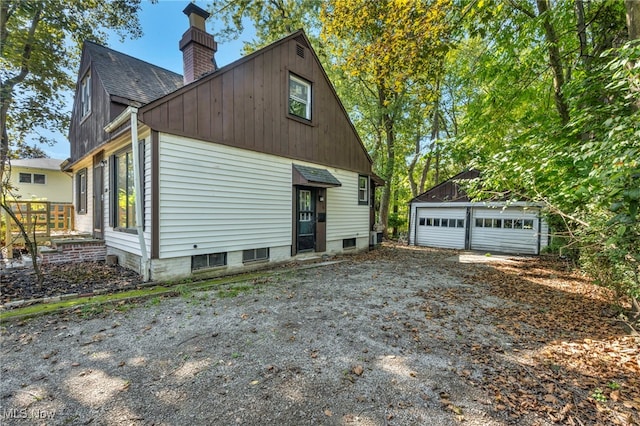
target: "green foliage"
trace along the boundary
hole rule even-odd
[[[640,48],[637,40],[622,44],[626,36],[624,4],[613,1],[578,2],[544,2],[549,9],[543,12],[527,2],[484,2],[468,3],[467,27],[471,36],[465,45],[481,43],[485,48],[473,50],[473,61],[467,57],[453,71],[460,74],[454,81],[462,81],[475,89],[465,91],[467,102],[459,116],[461,131],[452,150],[452,156],[483,171],[482,186],[477,183],[469,188],[471,195],[482,200],[507,191],[511,196],[542,202],[548,208],[555,233],[555,244],[565,243],[563,254],[575,252],[580,258],[580,264],[601,284],[614,289],[619,294],[638,298],[640,291],[640,230],[638,208],[640,204],[640,114],[639,70]],[[560,81],[549,65],[554,62],[549,43],[549,33],[556,34],[560,58],[555,61],[563,76]],[[566,104],[568,117],[563,117],[558,106],[558,97]],[[576,6],[583,6],[584,18],[582,22]],[[584,33],[579,32],[581,22],[585,24]],[[472,68],[465,66],[470,62],[476,65]]]
[[[2,117],[3,132],[6,124],[7,135],[15,149],[25,144],[28,135],[42,143],[48,140],[38,134],[39,129],[49,129],[67,133],[70,112],[65,108],[67,97],[75,84],[75,71],[78,67],[81,44],[85,39],[103,43],[106,39],[106,29],[114,29],[122,38],[126,35],[139,36],[141,32],[137,16],[140,6],[140,0],[107,1],[103,0],[48,1],[40,0],[7,0],[1,4],[0,30],[1,34],[0,53],[1,60],[0,87],[2,94],[2,105],[7,115]],[[3,140],[6,149],[9,140]]]

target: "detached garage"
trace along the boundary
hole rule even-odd
[[[421,246],[455,249],[460,249],[523,254],[538,254],[548,243],[548,226],[541,214],[539,205],[526,202],[471,202],[456,182],[462,179],[471,179],[479,177],[479,172],[474,170],[461,173],[421,194],[410,201],[409,244]]]

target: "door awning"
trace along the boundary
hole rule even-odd
[[[293,185],[299,185],[313,187],[327,188],[332,187],[338,187],[342,185],[340,181],[331,174],[328,170],[293,164]]]

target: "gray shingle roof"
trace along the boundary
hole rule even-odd
[[[94,69],[109,95],[117,96],[143,104],[143,105],[174,91],[183,86],[183,79],[181,75],[92,42],[86,41],[84,47],[94,64]]]
[[[300,174],[306,180],[311,183],[317,183],[330,185],[335,186],[341,186],[341,182],[336,178],[326,169],[321,169],[305,166],[295,164],[293,166]]]

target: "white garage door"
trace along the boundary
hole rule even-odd
[[[465,249],[465,226],[466,208],[417,208],[416,239],[416,245],[422,246],[447,248],[456,249]]]
[[[510,208],[504,209],[474,208],[472,213],[471,230],[471,249],[509,253],[538,254],[538,240],[539,228],[538,211],[534,209]]]

